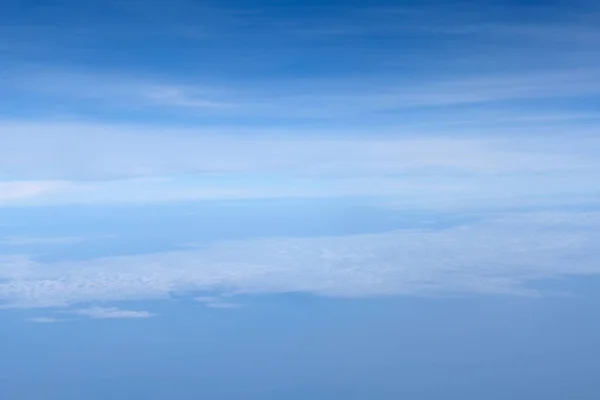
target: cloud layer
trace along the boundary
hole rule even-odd
[[[88,261],[42,263],[26,257],[4,257],[0,263],[0,298],[6,307],[64,307],[81,303],[167,298],[174,294],[193,292],[218,292],[229,294],[304,292],[318,295],[344,297],[394,295],[433,295],[469,293],[492,294],[538,294],[527,285],[536,281],[574,275],[600,274],[600,251],[597,244],[600,239],[600,215],[596,213],[575,213],[553,214],[536,213],[504,216],[472,224],[443,230],[410,230],[376,234],[335,237],[261,239],[218,243],[193,250],[92,259]],[[125,315],[110,309],[91,309],[85,315]]]
[[[289,128],[279,132],[269,131],[262,133],[250,130],[236,130],[184,129],[66,123],[62,124],[5,123],[0,125],[0,167],[4,176],[14,179],[54,179],[63,180],[86,179],[109,179],[131,177],[150,177],[200,173],[265,173],[274,172],[308,175],[340,175],[345,176],[395,174],[426,170],[475,173],[532,172],[598,168],[599,164],[595,156],[600,149],[600,142],[591,135],[580,135],[577,143],[558,137],[517,137],[508,135],[469,137],[464,135],[439,132],[427,136],[398,132],[378,135],[374,132],[353,135],[352,131],[341,132],[342,136],[317,130],[304,131]]]
[[[552,199],[558,196],[598,195],[596,187],[591,184],[600,173],[600,142],[594,136],[580,133],[576,141],[557,136],[478,135],[474,136],[441,134],[420,135],[384,134],[368,136],[343,131],[340,135],[310,131],[263,132],[251,130],[218,131],[68,123],[5,123],[0,125],[0,131],[8,133],[0,136],[0,204],[137,203],[186,200],[299,197],[372,196],[408,199],[413,206],[433,201],[468,202],[536,196]]]
[[[33,197],[53,192],[62,189],[68,186],[65,182],[53,181],[15,181],[1,182],[0,180],[0,202],[20,200],[26,198]]]

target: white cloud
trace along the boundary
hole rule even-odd
[[[239,132],[211,134],[205,131],[82,124],[38,124],[19,123],[0,125],[0,129],[13,134],[0,137],[0,170],[7,176],[53,179],[72,179],[70,184],[58,181],[38,181],[33,187],[17,182],[4,183],[12,195],[3,200],[0,191],[0,204],[35,204],[136,203],[197,200],[304,197],[375,196],[394,198],[413,207],[503,202],[507,200],[534,197],[543,203],[567,196],[598,195],[594,181],[600,172],[600,141],[592,135],[580,135],[576,141],[558,136],[456,137],[438,136],[411,137],[383,136],[363,137],[349,133],[338,136],[314,133],[303,135],[298,131],[287,134],[249,132],[246,137]]]
[[[241,308],[242,304],[237,303],[229,301],[222,297],[210,296],[202,296],[194,298],[194,300],[203,304],[208,308],[219,308],[224,309]]]
[[[34,323],[38,323],[45,324],[61,322],[62,320],[50,317],[35,317],[33,318],[29,318],[28,321]]]
[[[596,169],[600,166],[597,158],[600,142],[592,136],[580,136],[577,143],[558,137],[467,137],[459,135],[449,139],[448,134],[431,134],[425,137],[405,136],[401,138],[397,134],[363,136],[347,132],[337,137],[331,133],[313,131],[257,132],[240,130],[215,132],[210,130],[178,129],[66,123],[0,123],[0,149],[0,169],[5,176],[17,176],[26,179],[105,179],[129,177],[152,177],[182,174],[249,173],[273,173],[310,176],[381,176],[387,174],[402,174],[435,170],[447,173],[480,173],[533,172]],[[15,191],[22,186],[6,183],[6,187]]]
[[[173,293],[201,291],[226,294],[303,292],[326,296],[350,297],[392,295],[422,295],[454,293],[513,294],[535,294],[527,284],[541,280],[569,276],[600,274],[600,248],[596,245],[600,239],[600,215],[596,213],[575,213],[553,214],[536,213],[509,215],[458,227],[439,230],[410,230],[376,234],[333,237],[299,238],[272,238],[218,243],[192,250],[101,258],[85,261],[41,263],[33,260],[12,258],[0,262],[0,271],[6,270],[0,286],[0,299],[6,307],[59,307],[85,302],[104,302],[149,299],[167,299]],[[88,314],[103,315],[105,309],[92,309]]]
[[[3,244],[11,246],[51,245],[66,245],[80,243],[88,239],[81,237],[44,237],[22,236],[13,236],[13,237],[0,238],[0,244]]]
[[[571,69],[552,72],[501,74],[461,78],[438,78],[424,82],[376,82],[366,79],[291,82],[282,89],[265,82],[262,88],[219,89],[189,86],[82,73],[35,73],[39,81],[23,79],[50,96],[63,95],[73,100],[82,97],[112,104],[115,97],[135,108],[145,104],[216,109],[239,116],[289,116],[364,115],[363,129],[344,122],[335,129],[303,129],[288,123],[283,129],[239,126],[194,128],[120,125],[35,120],[0,123],[0,204],[54,204],[174,201],[206,199],[355,196],[382,196],[399,198],[412,204],[487,201],[496,198],[542,196],[552,199],[559,195],[573,196],[596,194],[593,183],[600,172],[600,143],[593,114],[566,110],[534,112],[486,109],[459,113],[444,106],[514,99],[577,96],[600,92],[598,69]],[[411,121],[382,130],[370,125],[369,112],[419,106],[401,117]],[[435,115],[423,110],[423,106],[438,108]],[[498,128],[509,119],[513,126]],[[239,99],[235,106],[226,99]]]
[[[94,308],[81,309],[72,311],[73,313],[84,316],[94,319],[136,319],[149,318],[154,315],[149,312],[145,311],[141,311],[125,310],[112,307],[104,308],[106,307],[92,307]]]
[[[209,303],[205,304],[206,307],[211,308],[226,309],[230,309],[241,308],[242,306],[241,304],[237,303],[215,302],[217,303]]]
[[[55,181],[6,181],[4,182],[0,181],[0,202],[19,200],[37,196],[48,193],[65,188],[69,184],[65,182]]]
[[[331,176],[303,176],[272,174],[246,175],[238,177],[234,174],[183,176],[170,179],[129,179],[109,181],[75,183],[60,191],[7,203],[29,206],[43,206],[61,204],[147,204],[167,202],[209,200],[233,200],[299,198],[320,198],[365,196],[382,199],[380,204],[395,208],[438,209],[490,208],[511,206],[572,204],[587,201],[598,194],[596,188],[590,185],[597,175],[592,171],[509,174],[409,173],[386,177],[367,177],[351,178]],[[28,243],[27,238],[10,238],[3,240],[9,244]]]

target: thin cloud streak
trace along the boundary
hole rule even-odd
[[[66,245],[70,245],[80,243],[90,239],[83,237],[45,237],[23,236],[11,236],[13,237],[0,238],[0,244],[11,246],[43,246]]]
[[[34,318],[30,318],[26,321],[33,323],[42,324],[49,324],[56,323],[64,321],[63,320],[50,317],[32,317]]]
[[[433,109],[450,106],[492,105],[497,102],[547,100],[600,95],[600,70],[591,67],[569,68],[548,68],[541,70],[506,73],[500,70],[483,71],[476,75],[439,74],[433,78],[407,78],[397,75],[387,77],[383,80],[365,76],[345,78],[286,80],[285,85],[276,80],[262,79],[260,87],[242,82],[217,86],[213,84],[199,83],[156,82],[150,78],[145,79],[91,72],[41,71],[19,72],[0,81],[1,85],[22,94],[36,96],[70,105],[83,100],[92,107],[129,109],[133,111],[147,108],[155,113],[178,109],[201,115],[205,113],[232,117],[325,118],[347,117],[359,112],[364,116],[387,110],[408,110],[425,107]]]
[[[154,315],[152,313],[145,311],[140,311],[126,310],[113,307],[91,307],[93,308],[81,309],[72,311],[73,314],[84,316],[94,319],[143,319],[152,317]]]
[[[10,77],[5,77],[0,83],[6,88],[33,95],[52,97],[59,101],[81,101],[135,109],[141,107],[157,108],[164,107],[168,108],[211,109],[228,108],[234,105],[217,100],[212,100],[211,97],[223,96],[222,90],[208,86],[204,87],[155,82],[147,79],[102,73],[98,74],[67,71],[53,71],[50,67],[40,71],[19,72]]]
[[[0,202],[19,200],[37,196],[59,190],[63,189],[69,185],[69,183],[62,181],[10,181],[4,182],[0,181]]]

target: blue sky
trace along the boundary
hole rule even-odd
[[[592,3],[450,3],[294,2],[210,3],[192,1],[38,2],[5,2],[2,15],[2,128],[0,201],[7,204],[108,203],[229,198],[371,196],[406,199],[414,207],[436,197],[448,202],[470,203],[499,197],[498,187],[509,197],[562,196],[597,196],[597,191],[589,182],[598,172],[598,127],[597,7]]]
[[[600,223],[600,58],[600,7],[593,1],[496,1],[474,2],[422,1],[67,1],[4,0],[0,8],[0,387],[12,399],[127,399],[131,398],[314,399],[532,399],[598,399],[598,291]]]

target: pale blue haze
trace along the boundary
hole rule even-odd
[[[600,295],[600,57],[600,6],[592,1],[381,1],[3,0],[0,5],[0,400],[251,399],[596,400],[600,395]]]

